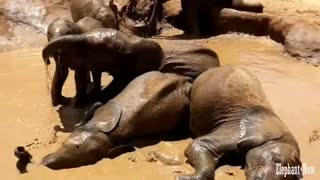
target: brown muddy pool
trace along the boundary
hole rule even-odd
[[[43,155],[55,150],[69,134],[60,132],[55,133],[54,126],[61,125],[59,116],[55,109],[51,107],[48,86],[50,82],[43,62],[41,58],[41,49],[31,49],[4,53],[0,53],[0,108],[1,119],[0,128],[0,163],[1,179],[8,180],[20,179],[31,180],[43,179],[48,180],[58,179],[79,180],[86,179],[103,180],[107,179],[118,180],[126,179],[135,180],[172,180],[177,173],[192,173],[193,169],[188,165],[170,166],[157,162],[148,162],[148,153],[155,150],[170,156],[176,156],[185,162],[183,151],[190,141],[190,139],[174,142],[162,142],[156,145],[138,149],[137,151],[125,154],[113,159],[105,159],[93,165],[71,169],[55,171],[36,165]],[[320,146],[319,134],[320,130],[320,69],[298,61],[284,53],[282,46],[264,37],[254,37],[246,35],[225,35],[204,40],[202,44],[215,50],[220,58],[222,65],[235,66],[246,68],[258,77],[275,111],[289,128],[297,139],[301,149],[303,163],[316,167],[316,173],[312,175],[305,175],[304,179],[311,180],[320,179],[320,160],[319,156]],[[34,163],[28,166],[29,173],[20,175],[15,167],[16,159],[13,152],[17,145],[25,145],[33,156]],[[223,166],[216,171],[216,179],[228,180],[245,179],[243,171],[238,167]],[[69,78],[64,93],[70,96],[74,95],[73,78]],[[69,118],[76,119],[72,114]],[[49,76],[53,73],[51,69]]]

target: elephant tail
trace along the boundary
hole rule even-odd
[[[45,64],[48,65],[50,64],[50,60],[49,58],[54,56],[56,54],[62,53],[60,52],[65,49],[69,49],[78,45],[84,44],[86,41],[86,36],[82,34],[81,35],[77,34],[74,35],[68,35],[62,36],[51,41],[46,45],[42,51],[42,57],[44,61]]]

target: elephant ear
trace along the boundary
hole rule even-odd
[[[275,140],[282,138],[285,132],[286,128],[279,118],[270,110],[265,108],[261,106],[253,106],[244,116],[240,122],[240,139],[237,144],[237,148],[239,152],[243,152],[245,153],[249,150],[270,141]]]
[[[105,133],[108,133],[114,130],[118,125],[120,121],[122,114],[122,109],[120,105],[116,103],[111,100],[106,104],[101,107],[95,112],[93,117],[85,126],[90,129],[95,129],[101,131]]]

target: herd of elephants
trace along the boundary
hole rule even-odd
[[[275,113],[269,103],[258,79],[245,69],[229,66],[220,66],[219,58],[213,50],[194,44],[169,40],[161,44],[147,37],[157,34],[158,9],[165,0],[130,0],[128,5],[121,10],[117,9],[112,0],[71,0],[71,13],[74,22],[66,19],[56,19],[49,25],[47,33],[49,42],[44,48],[42,53],[45,64],[50,65],[50,57],[54,58],[56,66],[51,88],[51,97],[53,106],[62,105],[71,105],[78,109],[90,104],[89,110],[68,138],[56,152],[46,155],[42,160],[42,164],[52,169],[72,168],[92,164],[108,156],[113,149],[127,144],[133,139],[146,136],[164,136],[186,131],[194,140],[184,149],[188,162],[196,171],[192,174],[177,175],[176,180],[214,180],[215,169],[228,159],[239,160],[244,166],[247,180],[265,180],[300,179],[303,175],[276,175],[276,164],[295,166],[301,165],[299,145],[286,126]],[[209,6],[223,6],[257,12],[264,10],[261,4],[249,4],[239,0],[181,0],[182,9],[187,27],[184,32],[188,36],[198,37],[201,33],[199,16]],[[62,87],[68,75],[69,68],[75,71],[75,80],[76,94],[72,101],[62,95]],[[120,30],[119,25],[120,18],[130,18],[132,34]],[[101,76],[104,71],[113,76],[113,81],[102,92],[101,85]],[[21,158],[25,152],[21,148],[16,151],[16,155]],[[92,90],[88,93],[88,86],[93,84]]]

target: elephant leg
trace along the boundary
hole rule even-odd
[[[51,94],[52,102],[53,106],[56,106],[60,104],[66,104],[67,102],[67,98],[63,97],[62,94],[62,88],[68,75],[68,67],[64,65],[63,65],[57,61],[56,62],[56,67],[53,79],[51,90]]]
[[[94,85],[93,90],[90,94],[89,96],[94,102],[99,100],[101,89],[101,80],[102,72],[98,71],[92,71],[93,81]]]
[[[187,157],[188,161],[195,169],[195,173],[190,175],[183,175],[177,176],[177,180],[214,180],[215,170],[219,162],[226,154],[230,154],[231,152],[235,152],[236,146],[237,138],[230,133],[235,134],[234,128],[222,127],[207,135],[200,137],[196,139],[186,148],[185,153],[186,158]]]
[[[199,18],[199,14],[200,6],[198,1],[196,0],[181,0],[181,4],[184,16],[185,16],[185,21],[187,25],[186,28],[185,33],[188,35],[194,36],[195,37],[200,36],[200,25],[198,20]]]
[[[259,2],[255,3],[249,2],[251,3],[245,2],[242,0],[233,0],[232,2],[232,6],[236,9],[242,11],[246,11],[258,13],[262,13],[263,12],[263,8],[264,8],[262,4]]]
[[[75,78],[76,90],[76,94],[75,99],[74,106],[78,107],[82,107],[86,102],[86,92],[88,81],[86,80],[88,80],[87,76],[89,71],[85,68],[81,67],[83,68],[76,69],[75,72]]]

